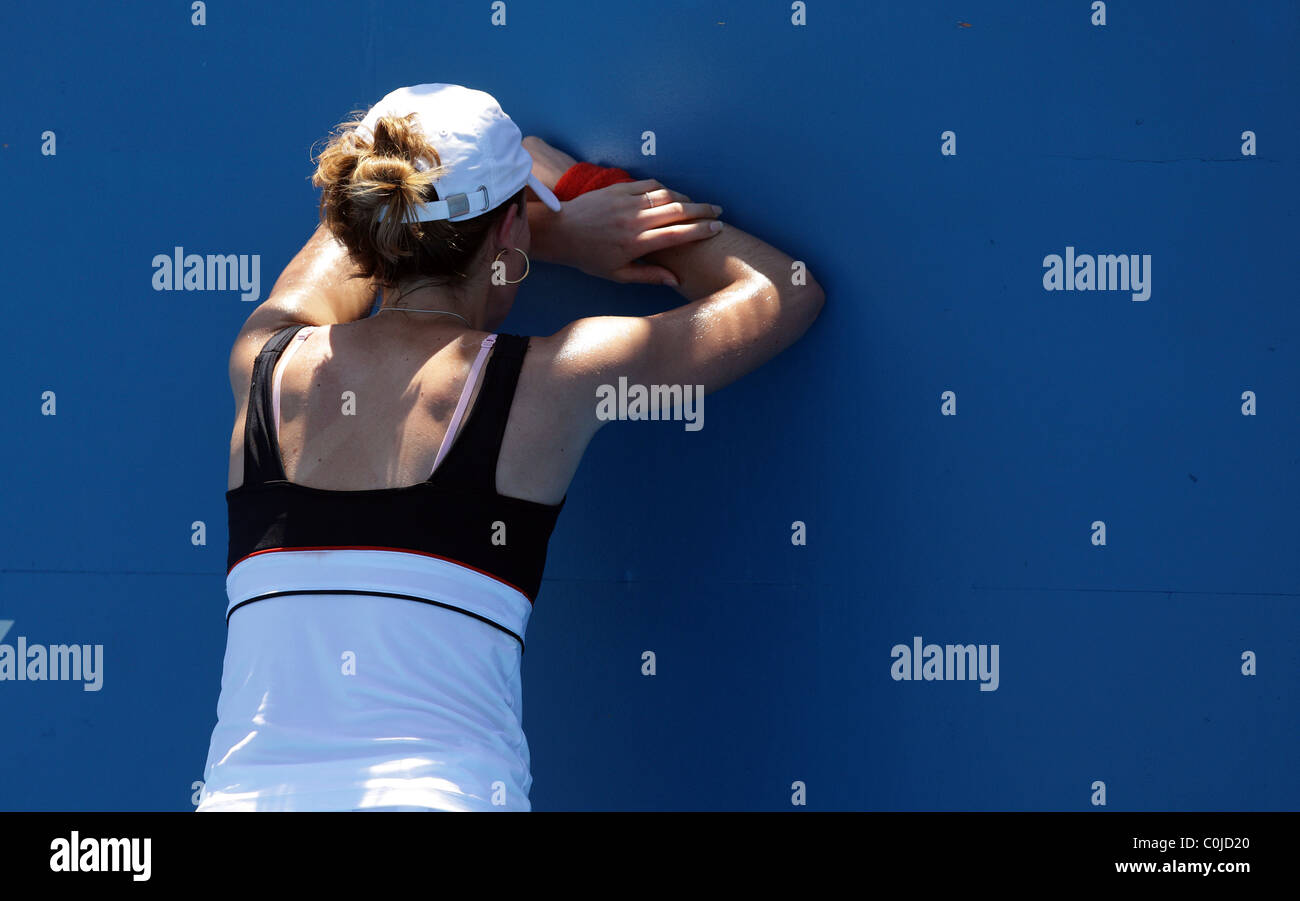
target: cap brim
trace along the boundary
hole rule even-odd
[[[548,208],[554,211],[560,211],[562,207],[561,203],[551,190],[537,178],[534,174],[530,173],[528,177],[527,184],[534,192],[540,200],[542,200]]]

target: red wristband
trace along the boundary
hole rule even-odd
[[[626,171],[615,167],[603,167],[587,162],[579,162],[570,167],[559,179],[553,192],[560,201],[568,201],[581,194],[617,183],[635,181]]]

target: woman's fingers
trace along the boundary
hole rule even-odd
[[[705,219],[698,221],[652,229],[641,232],[634,241],[638,256],[648,255],[656,251],[715,236],[722,230],[723,224],[719,220]]]
[[[648,210],[676,203],[685,203],[690,202],[690,198],[683,194],[667,188],[658,188],[642,193],[638,192],[632,196],[637,208]]]
[[[691,202],[691,198],[684,194],[665,187],[659,191],[652,192],[651,198],[657,206],[672,202],[687,203]]]
[[[620,183],[610,187],[617,187],[623,189],[622,193],[629,195],[636,195],[636,199],[640,205],[650,208],[652,204],[659,205],[675,201],[682,202],[690,202],[690,198],[684,194],[668,188],[656,179],[646,179],[637,181]],[[648,201],[645,195],[650,194]]]
[[[628,194],[643,194],[661,189],[664,187],[657,179],[644,179],[630,182],[620,182],[610,186],[612,188],[617,187],[621,193]]]
[[[634,196],[640,206],[648,208],[674,202],[690,203],[692,198],[684,194],[666,187],[656,179],[645,179],[629,182],[616,183],[603,190],[618,188],[624,195]],[[646,194],[650,195],[647,200]]]
[[[640,211],[637,215],[638,224],[648,228],[663,226],[684,220],[707,218],[715,218],[721,213],[721,208],[714,205],[702,203],[689,203],[678,201],[671,202]]]

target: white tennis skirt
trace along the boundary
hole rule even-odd
[[[241,560],[228,577],[230,618],[217,722],[211,739],[198,811],[310,811],[408,808],[465,811],[529,811],[530,757],[522,727],[521,646],[511,635],[475,617],[428,603],[376,595],[314,594],[305,590],[365,586],[427,597],[484,613],[522,636],[531,606],[525,597],[489,577],[438,559],[389,550],[272,551]],[[286,590],[303,592],[240,604],[259,593]]]

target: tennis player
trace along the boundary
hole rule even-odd
[[[240,331],[229,358],[237,412],[230,446],[227,640],[222,681],[198,810],[530,810],[531,777],[520,674],[526,627],[542,580],[548,543],[585,448],[606,420],[597,414],[600,385],[695,386],[713,392],[760,366],[804,335],[823,305],[823,289],[791,257],[717,218],[719,211],[651,180],[581,162],[520,131],[490,95],[453,84],[425,84],[399,89],[338,128],[317,159],[321,224]],[[550,337],[498,333],[533,260],[564,264],[615,282],[670,285],[686,302],[651,317],[599,315],[573,321]]]

